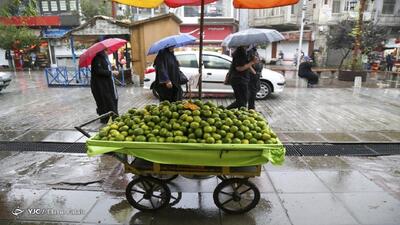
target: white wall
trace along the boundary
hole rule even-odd
[[[284,53],[284,60],[293,60],[295,56],[294,57],[297,47],[298,49],[298,41],[281,41],[277,46],[277,57],[280,50]],[[302,46],[302,50],[306,57],[308,54],[308,49],[309,45],[308,41],[303,41]]]

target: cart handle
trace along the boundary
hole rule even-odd
[[[82,127],[83,127],[96,121],[100,119],[105,118],[111,116],[116,116],[117,114],[115,112],[111,111],[107,113],[101,115],[96,118],[82,124],[82,125],[77,126],[73,127],[84,135],[89,138],[91,137],[91,135],[85,131],[84,131]]]

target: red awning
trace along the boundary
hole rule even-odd
[[[168,6],[172,8],[176,8],[182,6],[197,6],[201,5],[201,0],[164,0],[164,3]],[[204,0],[204,4],[208,4],[216,1],[218,0]]]
[[[234,0],[234,2],[233,3],[235,8],[241,8],[254,9],[271,8],[284,6],[289,5],[297,4],[299,0]]]
[[[28,26],[32,27],[37,26],[60,26],[61,24],[60,17],[58,16],[45,16],[25,17],[14,16],[12,17],[0,17],[0,23],[4,25],[24,26]]]

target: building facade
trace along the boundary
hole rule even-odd
[[[226,36],[237,31],[239,27],[239,21],[238,23],[239,15],[238,11],[233,7],[232,0],[226,0],[222,1],[219,1],[205,5],[204,34],[204,50],[222,51],[221,43]],[[174,13],[178,18],[182,20],[182,24],[180,26],[180,33],[188,33],[198,38],[200,30],[199,28],[200,8],[199,6],[185,6],[177,8],[170,8],[164,5],[154,9],[141,9],[118,4],[116,14],[117,16],[130,15],[132,21],[136,21],[145,19],[167,13]],[[197,48],[196,46],[192,46],[193,49]]]
[[[309,39],[304,40],[302,49],[307,56],[317,52],[317,59],[319,65],[335,65],[338,61],[338,56],[327,49],[326,42],[326,37],[331,27],[336,25],[343,20],[355,20],[358,16],[358,0],[308,0],[306,5],[305,28],[305,32]],[[300,0],[298,4],[290,6],[280,7],[271,9],[253,10],[249,14],[249,25],[252,27],[258,27],[273,28],[285,33],[289,31],[293,33],[299,32],[300,26],[302,7],[302,0]],[[396,0],[366,0],[367,4],[364,14],[364,21],[374,21],[377,25],[386,27],[390,33],[390,38],[400,38],[400,1]],[[275,58],[274,52],[281,50],[285,53],[285,57],[289,60],[293,58],[298,44],[298,35],[294,35],[291,39],[278,43],[276,49],[272,48],[270,57]]]

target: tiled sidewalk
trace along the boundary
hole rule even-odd
[[[44,182],[42,178],[43,174],[48,174],[48,165],[39,170],[27,162],[12,167],[16,174],[0,178],[3,184],[11,183],[2,187],[0,193],[0,224],[170,224],[186,224],[195,225],[224,224],[241,225],[245,224],[318,225],[337,225],[341,224],[350,225],[362,224],[377,225],[400,225],[400,155],[374,158],[336,157],[288,157],[283,166],[264,165],[261,177],[251,178],[261,192],[261,198],[257,207],[248,213],[241,215],[229,215],[221,212],[213,203],[212,193],[219,181],[216,177],[203,180],[196,180],[179,177],[169,185],[173,193],[177,191],[183,192],[182,199],[178,204],[155,213],[143,213],[131,207],[125,198],[125,187],[133,176],[124,174],[117,161],[107,157],[93,158],[84,164],[86,165],[105,164],[102,169],[86,166],[86,173],[81,179],[84,183],[86,178],[95,177],[102,182],[93,182],[86,186],[80,185],[62,184],[64,179],[68,182],[68,175],[76,174],[77,170],[63,171],[57,170],[56,184],[51,184],[51,177]],[[42,165],[53,159],[51,168],[56,169],[67,161],[73,161],[86,156],[73,154],[54,161],[54,156],[39,155],[35,161]],[[52,210],[41,215],[30,214],[26,211],[17,217],[10,213],[18,206],[22,209],[35,208]],[[21,173],[29,164],[36,172],[25,174]],[[7,174],[6,168],[0,166],[0,174]],[[3,156],[1,163],[10,158],[17,155]],[[31,157],[18,152],[19,158]]]

